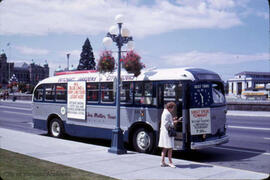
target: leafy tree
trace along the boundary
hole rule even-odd
[[[96,69],[96,65],[94,55],[92,51],[92,49],[89,39],[87,38],[82,48],[82,50],[79,64],[77,68],[79,70],[94,70]]]

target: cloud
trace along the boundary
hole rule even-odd
[[[229,28],[243,24],[234,9],[235,4],[233,0],[204,0],[199,3],[192,0],[193,4],[181,3],[173,3],[161,0],[157,0],[154,4],[148,5],[137,5],[137,3],[127,3],[126,1],[118,0],[46,0],[9,0],[3,2],[0,7],[1,16],[0,34],[5,35],[23,34],[24,35],[46,35],[50,33],[91,34],[93,35],[106,32],[110,25],[114,24],[113,17],[120,13],[125,15],[127,20],[126,24],[129,28],[133,36],[143,37],[149,35],[158,34],[181,29],[214,28]],[[187,2],[187,0],[182,1]]]
[[[49,50],[43,49],[34,48],[23,46],[15,46],[15,50],[16,48],[21,54],[30,55],[47,55],[49,52]]]
[[[174,66],[176,65],[181,66],[198,66],[196,67],[203,65],[221,65],[234,64],[248,62],[252,61],[256,61],[269,60],[270,56],[270,54],[269,53],[249,54],[233,54],[221,52],[206,53],[204,52],[192,51],[190,52],[173,54],[164,56],[161,58],[167,65]]]
[[[263,17],[265,19],[269,19],[269,13],[265,12],[256,12],[256,15],[260,17]]]
[[[222,9],[231,8],[235,6],[235,4],[234,0],[199,0],[201,1],[195,0],[177,0],[177,3],[181,5],[189,6],[194,7],[200,6],[201,4],[205,4],[206,6],[206,4],[210,7],[214,9]]]

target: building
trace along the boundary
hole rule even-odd
[[[19,83],[23,83],[27,84],[36,85],[39,81],[48,77],[49,77],[49,67],[46,61],[43,66],[38,65],[33,62],[29,65],[26,63],[21,64],[23,65],[14,65],[14,63],[9,63],[7,62],[7,58],[5,53],[0,54],[0,83],[6,85],[4,84],[8,84],[10,79],[14,73]]]
[[[0,56],[0,84],[8,84],[9,80],[13,74],[14,70],[14,63],[8,63],[7,61],[7,57],[5,53],[1,53]]]
[[[231,95],[243,95],[241,94],[245,91],[254,91],[265,90],[270,82],[270,72],[255,72],[246,71],[235,74],[234,78],[228,80],[228,94]]]

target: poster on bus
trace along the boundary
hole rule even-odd
[[[85,120],[86,118],[86,82],[84,81],[78,81],[76,82],[68,82],[68,89],[67,98],[68,96],[67,103],[67,117],[72,119],[76,119]]]
[[[194,109],[190,109],[190,125],[191,135],[196,135],[207,134],[211,133],[211,123],[210,108],[192,108]]]

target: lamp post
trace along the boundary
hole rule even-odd
[[[118,48],[118,62],[117,71],[116,92],[116,126],[114,130],[112,132],[112,141],[110,149],[108,151],[112,153],[119,154],[125,154],[126,152],[123,141],[123,132],[121,128],[120,127],[120,98],[121,82],[120,77],[121,79],[121,60],[120,62],[121,56],[121,49],[123,45],[128,43],[128,42],[132,41],[132,37],[130,36],[129,35],[129,30],[126,28],[122,28],[123,22],[123,15],[117,15],[115,18],[116,22],[118,26],[112,26],[107,34],[107,36],[103,39],[103,43],[106,47],[112,44],[112,42],[115,42]]]

